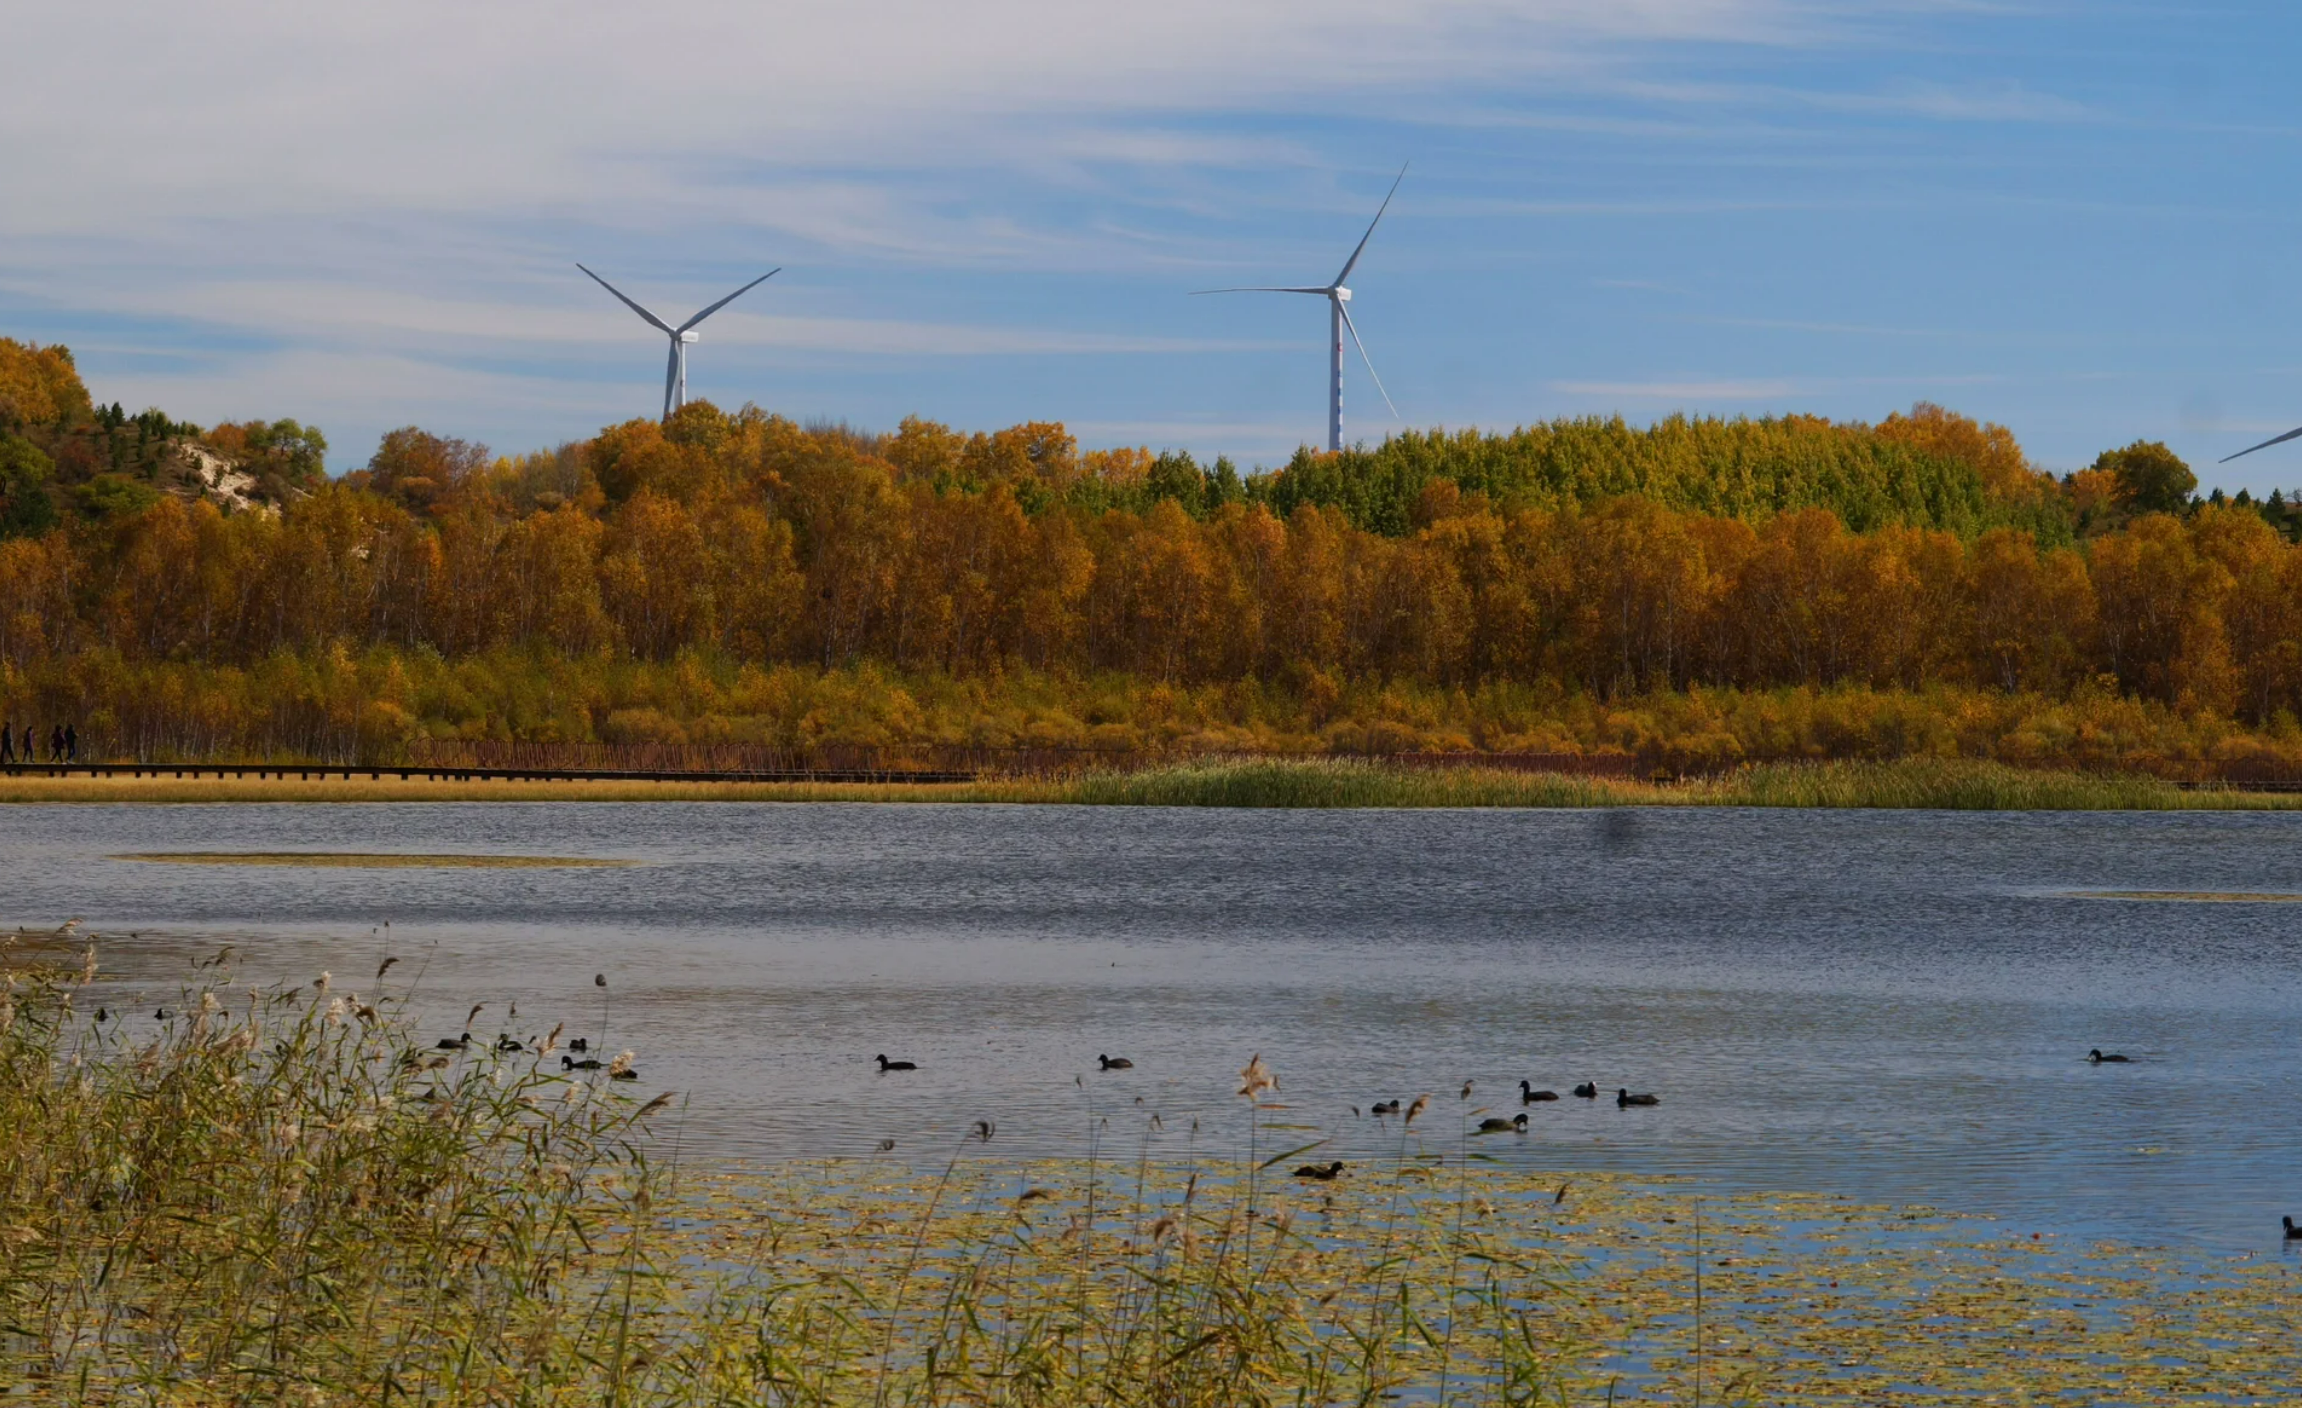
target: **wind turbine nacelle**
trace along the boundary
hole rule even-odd
[[[1338,286],[1332,290],[1333,296],[1340,302],[1349,302],[1352,296],[1351,291],[1346,287]]]
[[[678,341],[684,344],[693,344],[699,341],[700,335],[697,331],[690,330],[678,334]]]

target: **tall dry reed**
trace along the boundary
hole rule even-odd
[[[64,1403],[774,1404],[1228,1405],[1291,1402],[1568,1403],[1582,1345],[1555,1267],[1505,1222],[1466,1217],[1411,1158],[1334,1183],[1289,1178],[1284,1155],[1201,1171],[1141,1162],[1132,1197],[1114,1197],[1094,1165],[1004,1162],[991,1124],[979,1123],[937,1172],[884,1163],[683,1173],[661,1158],[650,1125],[676,1116],[675,1103],[560,1070],[551,1038],[440,1050],[416,1040],[383,970],[361,994],[326,976],[299,989],[251,991],[216,965],[161,1014],[112,1012],[91,951],[81,967],[15,967],[0,980],[0,1380]]]

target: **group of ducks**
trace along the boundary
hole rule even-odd
[[[1526,1133],[1529,1116],[1523,1111],[1511,1118],[1491,1117],[1482,1120],[1475,1131],[1481,1134],[1493,1134],[1510,1132]],[[1619,1109],[1656,1106],[1661,1103],[1659,1095],[1652,1093],[1634,1093],[1620,1086],[1615,1097]],[[1522,1106],[1560,1100],[1556,1091],[1533,1088],[1530,1081],[1520,1080],[1519,1085]],[[1586,1082],[1573,1087],[1571,1093],[1578,1098],[1595,1100],[1600,1093],[1594,1082]],[[1463,1097],[1468,1098],[1470,1085],[1466,1083]],[[1389,1102],[1391,1109],[1396,1110],[1397,1101]]]
[[[1511,1133],[1525,1134],[1530,1116],[1523,1111],[1509,1118],[1493,1116],[1482,1119],[1473,1132],[1480,1135]],[[1304,1165],[1293,1171],[1296,1178],[1330,1182],[1340,1175],[1346,1165],[1339,1160],[1327,1164]],[[1661,1102],[1658,1094],[1630,1092],[1626,1087],[1617,1087],[1616,1104],[1621,1109],[1658,1106]],[[1520,1080],[1519,1089],[1522,1106],[1557,1101],[1561,1098],[1555,1090],[1533,1088],[1531,1081]],[[1395,1098],[1373,1103],[1368,1112],[1379,1118],[1402,1114],[1402,1102]],[[1600,1093],[1594,1081],[1573,1086],[1570,1093],[1577,1098],[1596,1100]],[[1405,1109],[1408,1122],[1420,1114],[1429,1097],[1424,1096]],[[1473,1092],[1473,1082],[1465,1082],[1460,1096],[1467,1101]]]
[[[610,1079],[622,1081],[635,1081],[640,1078],[636,1068],[627,1066],[619,1069],[609,1068],[608,1064],[588,1055],[589,1043],[586,1037],[572,1037],[566,1044],[569,1051],[581,1055],[561,1055],[562,1072],[609,1070]],[[440,1051],[464,1051],[470,1049],[476,1039],[467,1031],[457,1037],[438,1039],[434,1049]],[[521,1052],[529,1049],[526,1044],[506,1033],[499,1033],[499,1037],[491,1046],[496,1052]]]
[[[907,1060],[892,1060],[883,1053],[874,1057],[882,1074],[894,1071],[914,1071],[918,1069],[917,1064]],[[1134,1065],[1131,1059],[1098,1054],[1099,1070],[1106,1071],[1132,1069]]]

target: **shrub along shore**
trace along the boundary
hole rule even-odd
[[[1711,776],[1660,782],[1467,767],[1400,766],[1350,760],[1246,758],[1205,760],[1137,771],[1092,773],[1070,778],[988,778],[963,784],[630,782],[334,780],[0,777],[0,804],[106,804],[465,802],[786,802],[1123,805],[1186,807],[1377,809],[1674,806],[1972,810],[2281,811],[2302,809],[2302,794],[2252,792],[2217,786],[2186,787],[2157,778],[2026,769],[1996,763],[1949,759],[1761,764]]]

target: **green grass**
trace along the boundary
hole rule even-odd
[[[1660,789],[1610,780],[1480,769],[1398,768],[1356,761],[1252,759],[1193,763],[1142,772],[1094,774],[1060,785],[1060,801],[1096,805],[1271,808],[1572,807],[1613,805],[1632,800],[1661,799]]]
[[[1054,800],[1107,805],[1352,808],[1697,806],[1978,810],[2288,810],[2302,808],[2302,796],[2190,790],[2156,779],[2028,770],[1982,761],[1917,759],[1882,762],[1779,763],[1754,766],[1721,776],[1669,783],[1476,769],[1405,769],[1358,761],[1260,759],[1193,763],[1154,771],[1093,775],[1061,785]]]

